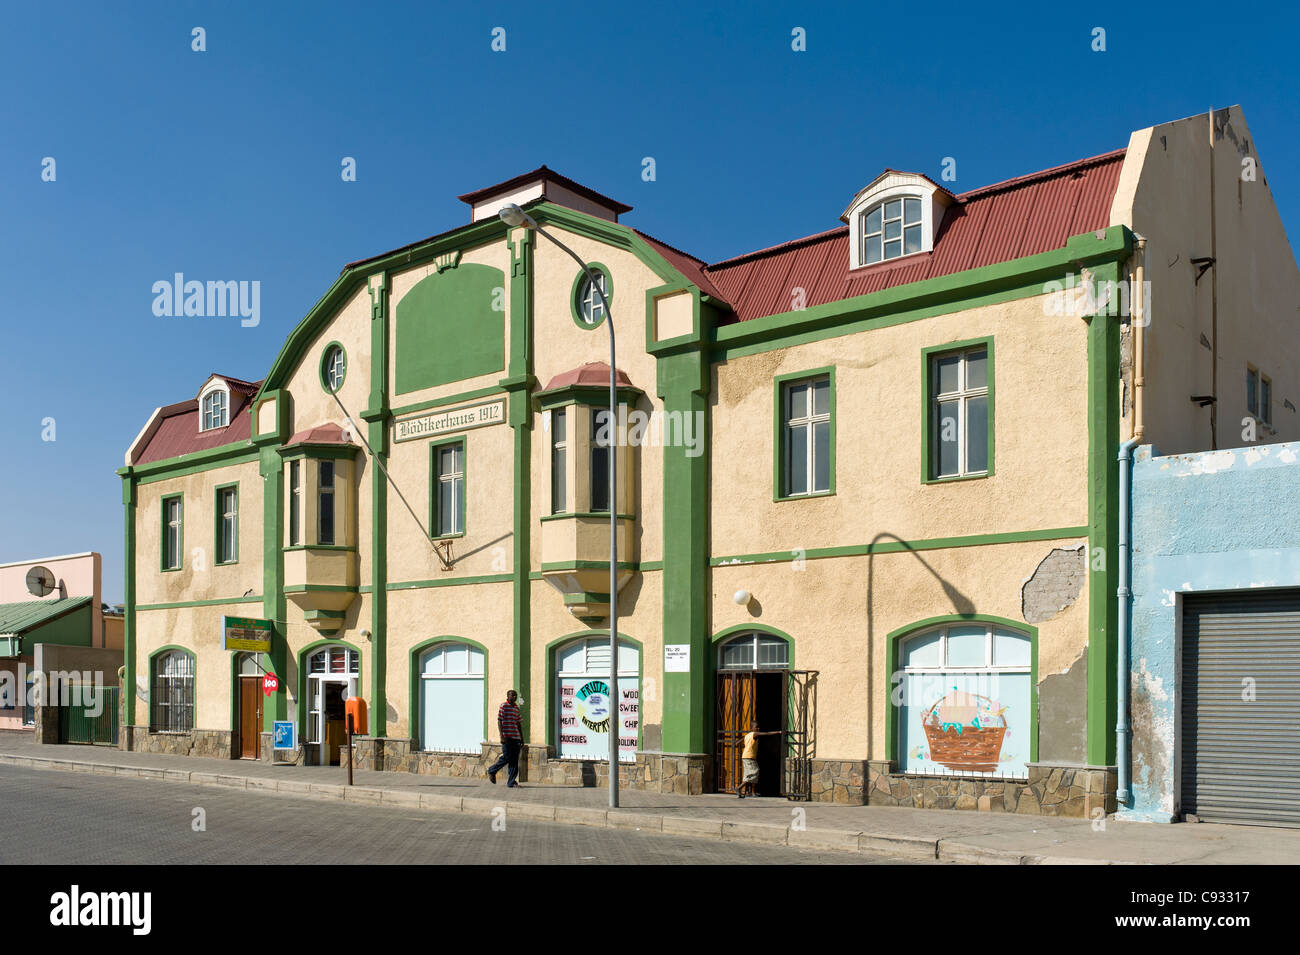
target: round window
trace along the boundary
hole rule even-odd
[[[322,384],[329,392],[337,392],[341,387],[345,378],[346,370],[346,357],[345,353],[340,345],[334,344],[326,349],[322,362],[321,370]]]
[[[607,270],[599,264],[591,263],[590,269],[599,284],[599,291],[586,271],[579,273],[575,280],[572,306],[574,322],[580,327],[589,329],[599,327],[607,317],[606,300],[612,299],[612,284]]]

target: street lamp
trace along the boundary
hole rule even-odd
[[[574,259],[587,276],[604,306],[610,346],[609,375],[609,416],[607,425],[610,436],[608,505],[610,525],[609,566],[609,584],[610,694],[608,702],[610,731],[609,774],[609,806],[618,809],[619,758],[619,736],[621,729],[621,717],[618,707],[618,624],[617,551],[617,443],[614,439],[617,420],[615,334],[611,309],[599,278],[579,256],[543,228],[516,204],[508,203],[499,210],[500,219],[510,228],[524,227],[544,236]]]

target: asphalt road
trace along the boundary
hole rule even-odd
[[[0,864],[118,865],[127,864],[442,864],[465,865],[524,864],[797,864],[916,864],[916,860],[803,850],[505,818],[503,830],[499,817],[358,805],[166,782],[7,767],[0,768]]]

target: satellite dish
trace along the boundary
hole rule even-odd
[[[43,597],[52,592],[56,585],[56,579],[50,570],[42,566],[33,566],[26,575],[26,585],[31,594],[38,597]]]

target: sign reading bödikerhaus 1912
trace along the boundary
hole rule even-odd
[[[394,441],[398,442],[501,423],[505,421],[505,402],[503,398],[493,402],[443,411],[424,413],[394,420]]]

